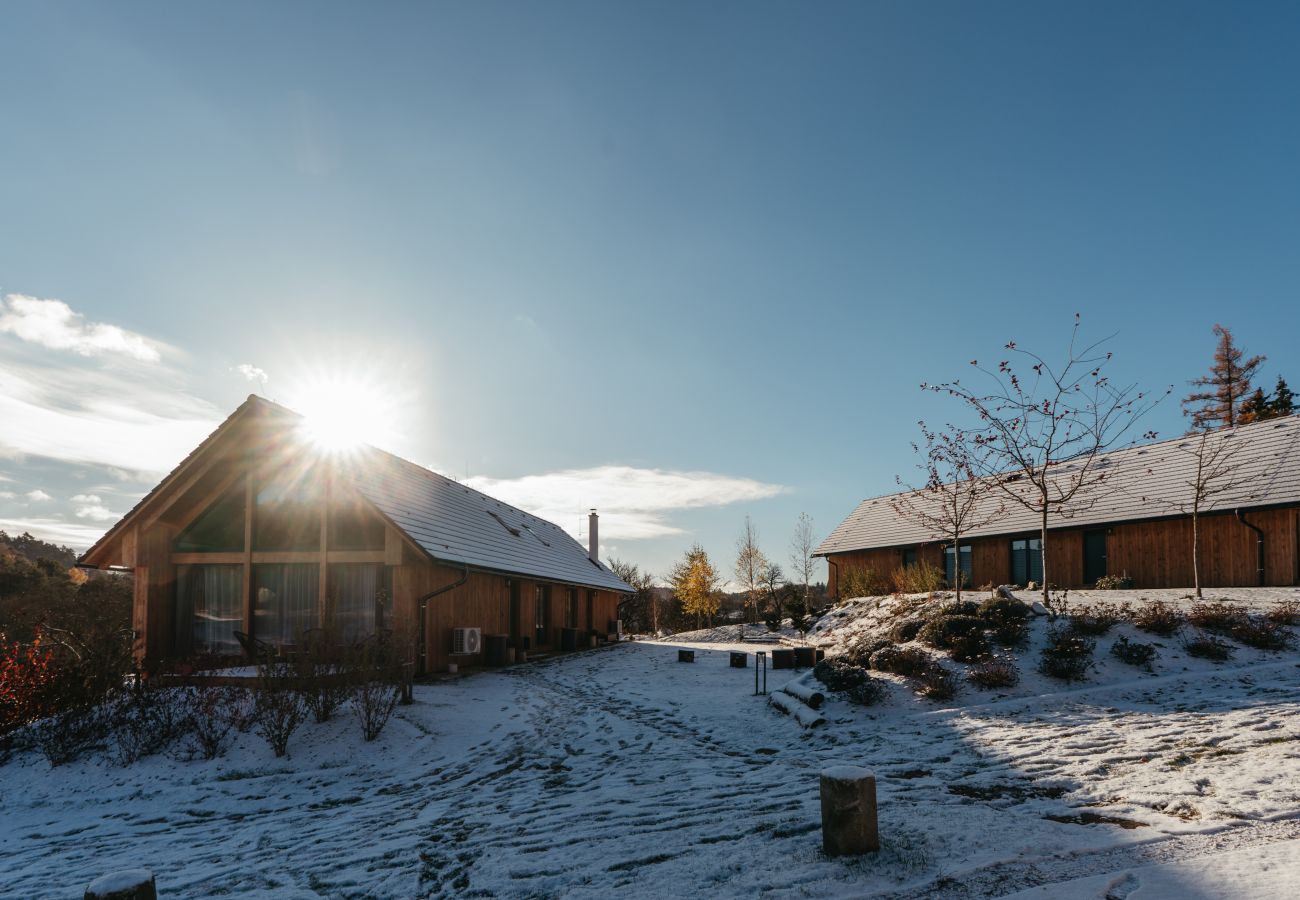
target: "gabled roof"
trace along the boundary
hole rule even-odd
[[[1196,462],[1194,452],[1199,433],[1114,451],[1098,458],[1095,464],[1107,472],[1106,479],[1091,497],[1082,499],[1069,516],[1052,518],[1051,528],[1074,527],[1178,515],[1191,498],[1188,482],[1194,479]],[[1202,513],[1300,502],[1300,416],[1290,416],[1208,433],[1208,440],[1235,443],[1233,465],[1239,468],[1229,481],[1239,482],[1239,487],[1208,500]],[[929,543],[937,538],[931,531],[896,513],[889,501],[903,494],[898,493],[866,499],[816,548],[815,555]],[[968,534],[974,537],[1037,531],[1037,514],[1017,504],[1007,503],[1008,516]],[[988,502],[996,509],[997,497]]]
[[[438,562],[620,592],[633,591],[606,566],[590,559],[587,550],[558,526],[387,452],[364,446],[336,461],[336,473],[432,559]],[[285,444],[294,442],[303,417],[278,404],[252,394],[230,417],[82,557],[88,560],[122,533],[123,528],[170,485],[183,477],[191,466],[241,420],[259,419],[265,427],[286,435]]]

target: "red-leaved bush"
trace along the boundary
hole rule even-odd
[[[39,631],[34,640],[26,645],[17,642],[0,644],[0,734],[5,734],[47,713],[46,697],[54,676],[52,664],[54,655],[52,650],[41,649],[42,638]]]

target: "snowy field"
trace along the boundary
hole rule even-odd
[[[281,761],[257,737],[243,734],[223,760],[183,763],[156,757],[122,769],[100,759],[52,769],[35,753],[0,766],[0,897],[76,897],[93,876],[142,864],[157,872],[160,897],[548,897],[856,897],[1077,897],[1182,898],[1295,896],[1300,865],[1300,652],[1267,653],[1239,646],[1232,661],[1216,664],[1188,657],[1167,638],[1154,675],[1121,665],[1104,652],[1130,625],[1098,639],[1098,665],[1087,683],[1065,687],[1031,672],[1040,623],[1016,689],[988,692],[968,686],[946,705],[918,699],[893,675],[887,703],[865,710],[831,698],[825,726],[806,732],[753,695],[753,669],[729,669],[727,651],[757,646],[728,643],[725,629],[659,642],[638,642],[416,688],[416,705],[401,708],[377,742],[365,745],[352,718],[301,728]],[[864,765],[877,772],[884,849],[861,861],[829,860],[821,856],[817,772],[831,762]],[[834,653],[839,641],[870,626],[876,601],[860,601],[812,634]],[[677,663],[677,648],[697,647],[695,664]],[[1265,606],[1278,596],[1239,594],[1242,601]],[[768,671],[772,689],[796,673]]]

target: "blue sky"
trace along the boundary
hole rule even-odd
[[[1063,347],[1075,311],[1092,337],[1115,333],[1116,374],[1150,388],[1182,387],[1208,364],[1216,320],[1230,325],[1248,351],[1267,354],[1265,385],[1281,372],[1298,382],[1300,160],[1300,9],[1292,4],[1030,3],[140,4],[7,3],[0,17],[0,294],[67,305],[5,302],[0,338],[0,529],[24,528],[85,545],[252,390],[294,405],[322,382],[360,384],[387,419],[375,442],[576,526],[588,505],[607,510],[606,545],[660,573],[695,540],[728,563],[745,514],[752,517],[770,554],[784,561],[797,514],[808,511],[823,536],[864,496],[889,491],[910,466],[915,420],[955,417],[917,384],[965,374],[968,359],[994,356],[1008,338],[1042,349]],[[1166,435],[1185,427],[1175,402],[1150,419]]]

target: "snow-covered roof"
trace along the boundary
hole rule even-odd
[[[1098,458],[1094,465],[1107,472],[1105,480],[1063,517],[1053,517],[1051,528],[1074,527],[1177,515],[1190,499],[1190,483],[1195,476],[1197,434],[1113,451]],[[1208,441],[1231,441],[1240,448],[1231,452],[1235,473],[1225,480],[1238,483],[1238,487],[1209,499],[1202,511],[1217,511],[1300,502],[1300,416],[1290,416],[1208,433]],[[890,502],[899,493],[865,499],[818,547],[814,555],[927,543],[938,537],[921,525],[897,514]],[[1034,531],[1038,528],[1037,513],[1018,504],[1008,503],[1006,517],[969,533],[973,537]],[[1068,464],[1060,468],[1060,477],[1065,477],[1072,467]],[[999,503],[996,491],[988,503]]]
[[[588,551],[559,526],[408,461],[382,451],[370,448],[345,465],[345,478],[372,504],[432,557],[439,561],[621,592],[633,591],[606,566],[590,558]]]

